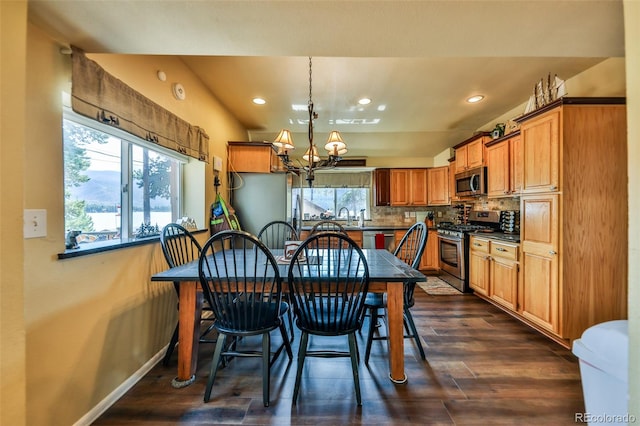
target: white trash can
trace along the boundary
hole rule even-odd
[[[585,330],[580,339],[574,340],[572,352],[579,358],[579,362],[585,406],[585,413],[576,413],[576,421],[587,421],[589,425],[627,425],[630,421],[628,410],[628,320],[618,320],[597,324]]]

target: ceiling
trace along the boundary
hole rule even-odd
[[[566,80],[608,58],[625,56],[622,0],[575,1],[473,0],[407,0],[385,1],[376,0],[202,1],[144,1],[28,0],[30,20],[54,36],[61,44],[77,46],[90,53],[178,55],[249,131],[250,140],[273,140],[281,128],[291,128],[300,156],[307,141],[309,85],[309,57],[313,56],[312,95],[319,118],[314,121],[316,142],[320,147],[331,129],[340,130],[350,150],[346,157],[431,157],[464,140],[491,121],[526,102],[536,82],[554,73]],[[480,93],[486,98],[477,104],[467,104],[464,99]],[[253,105],[250,100],[258,95],[268,101],[264,106]],[[366,96],[373,102],[361,108],[356,100]],[[303,105],[303,111],[294,111],[291,105]]]

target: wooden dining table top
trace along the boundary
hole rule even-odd
[[[362,249],[363,253],[368,265],[370,281],[379,282],[404,282],[408,281],[417,282],[426,282],[426,276],[417,270],[408,265],[385,249]],[[194,261],[189,263],[171,268],[156,274],[151,277],[151,281],[173,281],[177,282],[186,281],[199,281],[198,261]],[[278,270],[283,281],[287,282],[288,263],[282,263],[278,262]],[[326,264],[327,260],[320,249],[320,253],[310,255],[310,261],[315,262],[314,258],[319,258],[320,261]],[[237,258],[240,263],[246,261],[242,255],[242,250],[237,250],[238,254]],[[272,251],[276,258],[283,254],[283,250],[276,249]],[[258,257],[258,262],[266,261],[266,258],[260,253]],[[254,256],[247,256],[246,262],[254,262]]]

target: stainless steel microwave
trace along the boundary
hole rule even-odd
[[[458,197],[468,197],[473,196],[486,195],[487,173],[486,167],[480,167],[468,170],[455,175],[455,192]]]

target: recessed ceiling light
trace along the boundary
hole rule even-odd
[[[263,98],[255,97],[257,98],[253,98],[252,102],[255,104],[259,105],[263,105],[267,103],[266,102]]]
[[[482,95],[476,95],[467,99],[467,102],[470,103],[476,103],[484,99],[484,96]]]
[[[369,98],[363,98],[358,101],[358,103],[361,105],[367,105],[371,103],[371,99]]]
[[[386,109],[386,105],[382,105],[384,104],[380,105],[377,108],[378,111],[385,111]]]

